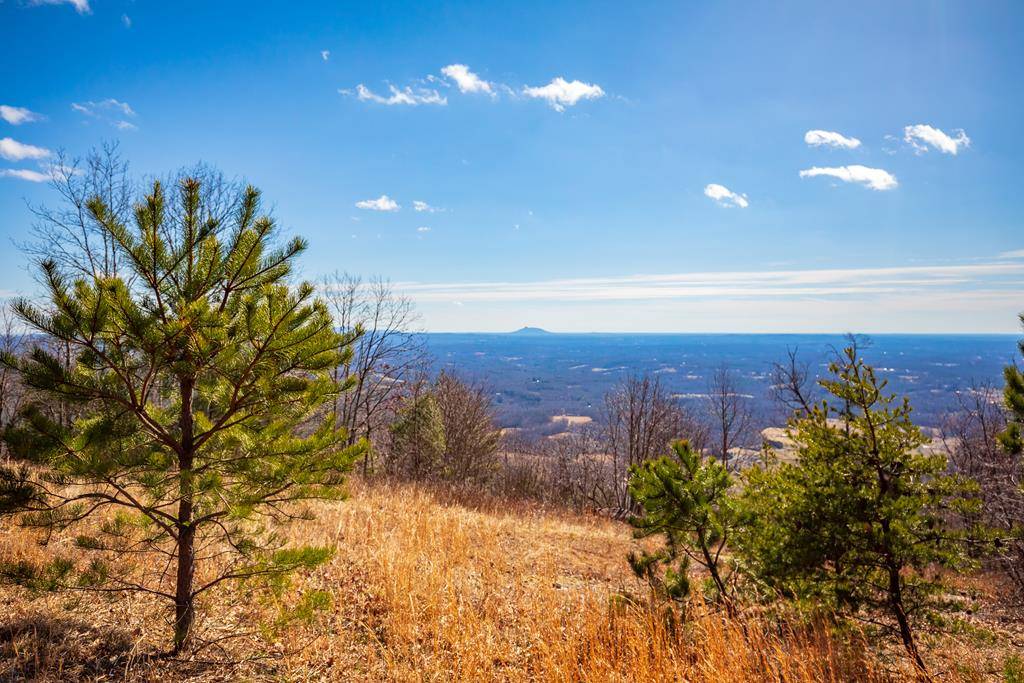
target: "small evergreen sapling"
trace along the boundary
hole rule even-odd
[[[1004,400],[1008,414],[1008,422],[1007,429],[999,437],[1001,445],[1010,453],[1018,455],[1024,452],[1024,371],[1015,365],[1007,365],[1004,370],[1005,385],[1004,390]],[[1019,346],[1020,352],[1024,356],[1024,341],[1020,341]],[[1020,319],[1024,326],[1024,314],[1020,314]]]
[[[398,460],[397,465],[409,475],[415,477],[429,477],[441,471],[446,448],[446,440],[442,415],[433,393],[423,392],[410,397],[399,410],[395,421],[390,427],[392,439],[392,452]]]
[[[637,464],[630,469],[629,491],[642,513],[630,519],[638,539],[658,534],[664,541],[663,548],[653,553],[640,552],[629,555],[630,564],[636,574],[649,582],[662,597],[681,602],[690,592],[688,572],[692,561],[709,573],[710,596],[731,610],[733,573],[722,555],[739,520],[730,490],[732,479],[725,467],[713,458],[704,458],[684,440],[672,444],[672,457],[667,456]]]
[[[914,633],[915,618],[928,611],[940,586],[936,568],[961,568],[968,563],[963,533],[952,526],[952,510],[974,507],[973,485],[948,473],[945,455],[923,448],[928,441],[912,422],[910,402],[885,392],[886,383],[850,349],[829,367],[833,378],[819,382],[831,397],[797,415],[789,427],[799,458],[795,464],[781,463],[749,470],[742,500],[748,525],[739,539],[739,547],[754,575],[782,594],[822,601],[836,609],[874,608],[887,611],[894,619],[899,636],[918,669],[925,670]]]
[[[1015,495],[1004,495],[1002,506],[1004,510],[1000,526],[1009,531],[1005,543],[999,542],[999,552],[1004,554],[1006,564],[1019,587],[1024,584],[1024,483],[1024,461],[1021,457],[1024,453],[1024,372],[1016,364],[1005,366],[1004,372],[1005,384],[1003,395],[1007,425],[1005,431],[998,435],[999,444],[1013,459],[1013,467],[1017,470],[1011,474],[1010,482],[1016,483],[1018,489]],[[1024,356],[1024,340],[1018,344],[1022,356]],[[1024,314],[1020,314],[1020,320],[1024,326]]]
[[[297,502],[341,497],[343,477],[364,446],[345,447],[344,435],[325,408],[343,388],[330,375],[344,360],[353,337],[338,334],[325,307],[310,284],[289,282],[293,261],[307,246],[300,238],[275,248],[273,220],[260,214],[259,192],[248,187],[237,200],[234,216],[222,221],[208,203],[199,179],[185,178],[169,197],[159,182],[135,208],[131,229],[97,198],[87,208],[120,265],[115,273],[69,274],[53,260],[41,261],[41,280],[46,288],[46,304],[18,299],[14,309],[27,327],[72,351],[69,364],[38,346],[25,356],[3,355],[0,362],[17,371],[35,394],[20,426],[4,434],[16,462],[0,467],[0,513],[20,515],[21,523],[53,533],[99,518],[96,525],[83,524],[76,548],[97,558],[89,563],[66,558],[40,569],[23,565],[1,567],[3,576],[39,587],[147,592],[174,605],[174,651],[181,651],[192,639],[197,598],[227,580],[279,579],[290,571],[324,562],[332,552],[326,547],[287,547],[278,530],[284,521],[308,514]],[[47,405],[76,405],[74,421],[53,419]],[[122,562],[138,555],[153,561]]]

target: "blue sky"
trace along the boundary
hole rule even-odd
[[[45,181],[47,153],[81,154],[104,140],[118,139],[136,174],[155,175],[202,160],[260,186],[282,225],[312,242],[301,266],[306,278],[337,270],[388,277],[415,300],[427,329],[497,331],[533,324],[560,331],[1015,332],[1024,302],[1024,228],[1022,218],[1024,4],[1005,2],[756,3],[247,3],[6,0],[0,3],[0,214],[0,291],[32,294],[32,281],[14,244],[32,222],[24,201],[56,202]]]

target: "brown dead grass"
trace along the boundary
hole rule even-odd
[[[242,588],[223,591],[204,602],[200,636],[207,641],[228,637],[183,661],[158,656],[169,637],[167,607],[146,597],[81,595],[32,598],[21,589],[0,588],[0,680],[158,680],[635,681],[811,681],[884,680],[898,678],[899,659],[888,662],[858,646],[855,638],[836,639],[822,627],[785,625],[753,614],[729,620],[695,603],[689,626],[673,634],[660,619],[645,610],[614,606],[612,595],[638,589],[623,560],[632,543],[626,526],[598,518],[544,510],[529,506],[454,502],[442,494],[409,485],[356,486],[351,501],[320,505],[317,519],[290,527],[295,542],[334,544],[338,551],[331,563],[296,579],[281,600],[291,605],[307,590],[326,590],[333,606],[310,624],[271,629],[282,603]],[[0,553],[39,561],[54,550],[36,547],[24,531],[0,526]]]

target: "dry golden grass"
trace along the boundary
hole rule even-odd
[[[332,607],[310,623],[271,629],[280,604],[243,588],[225,590],[203,602],[200,634],[205,641],[233,635],[183,661],[153,656],[167,647],[167,606],[141,596],[49,596],[32,599],[21,589],[0,589],[0,679],[178,680],[617,681],[822,681],[881,680],[899,677],[892,666],[855,644],[829,636],[825,628],[786,626],[752,614],[729,620],[695,603],[690,624],[675,634],[647,611],[614,606],[611,597],[622,590],[638,590],[623,559],[633,543],[624,524],[522,505],[466,504],[446,501],[443,494],[407,485],[356,486],[351,501],[319,505],[317,520],[295,524],[289,532],[296,542],[335,544],[338,553],[330,563],[296,579],[281,599],[292,605],[306,590],[325,590],[332,596]],[[23,530],[0,527],[0,553],[39,561],[53,550],[37,548]]]

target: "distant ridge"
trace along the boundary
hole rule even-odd
[[[549,335],[554,333],[538,327],[531,327],[527,326],[519,329],[510,334],[525,336],[530,335],[540,336],[538,335]]]

